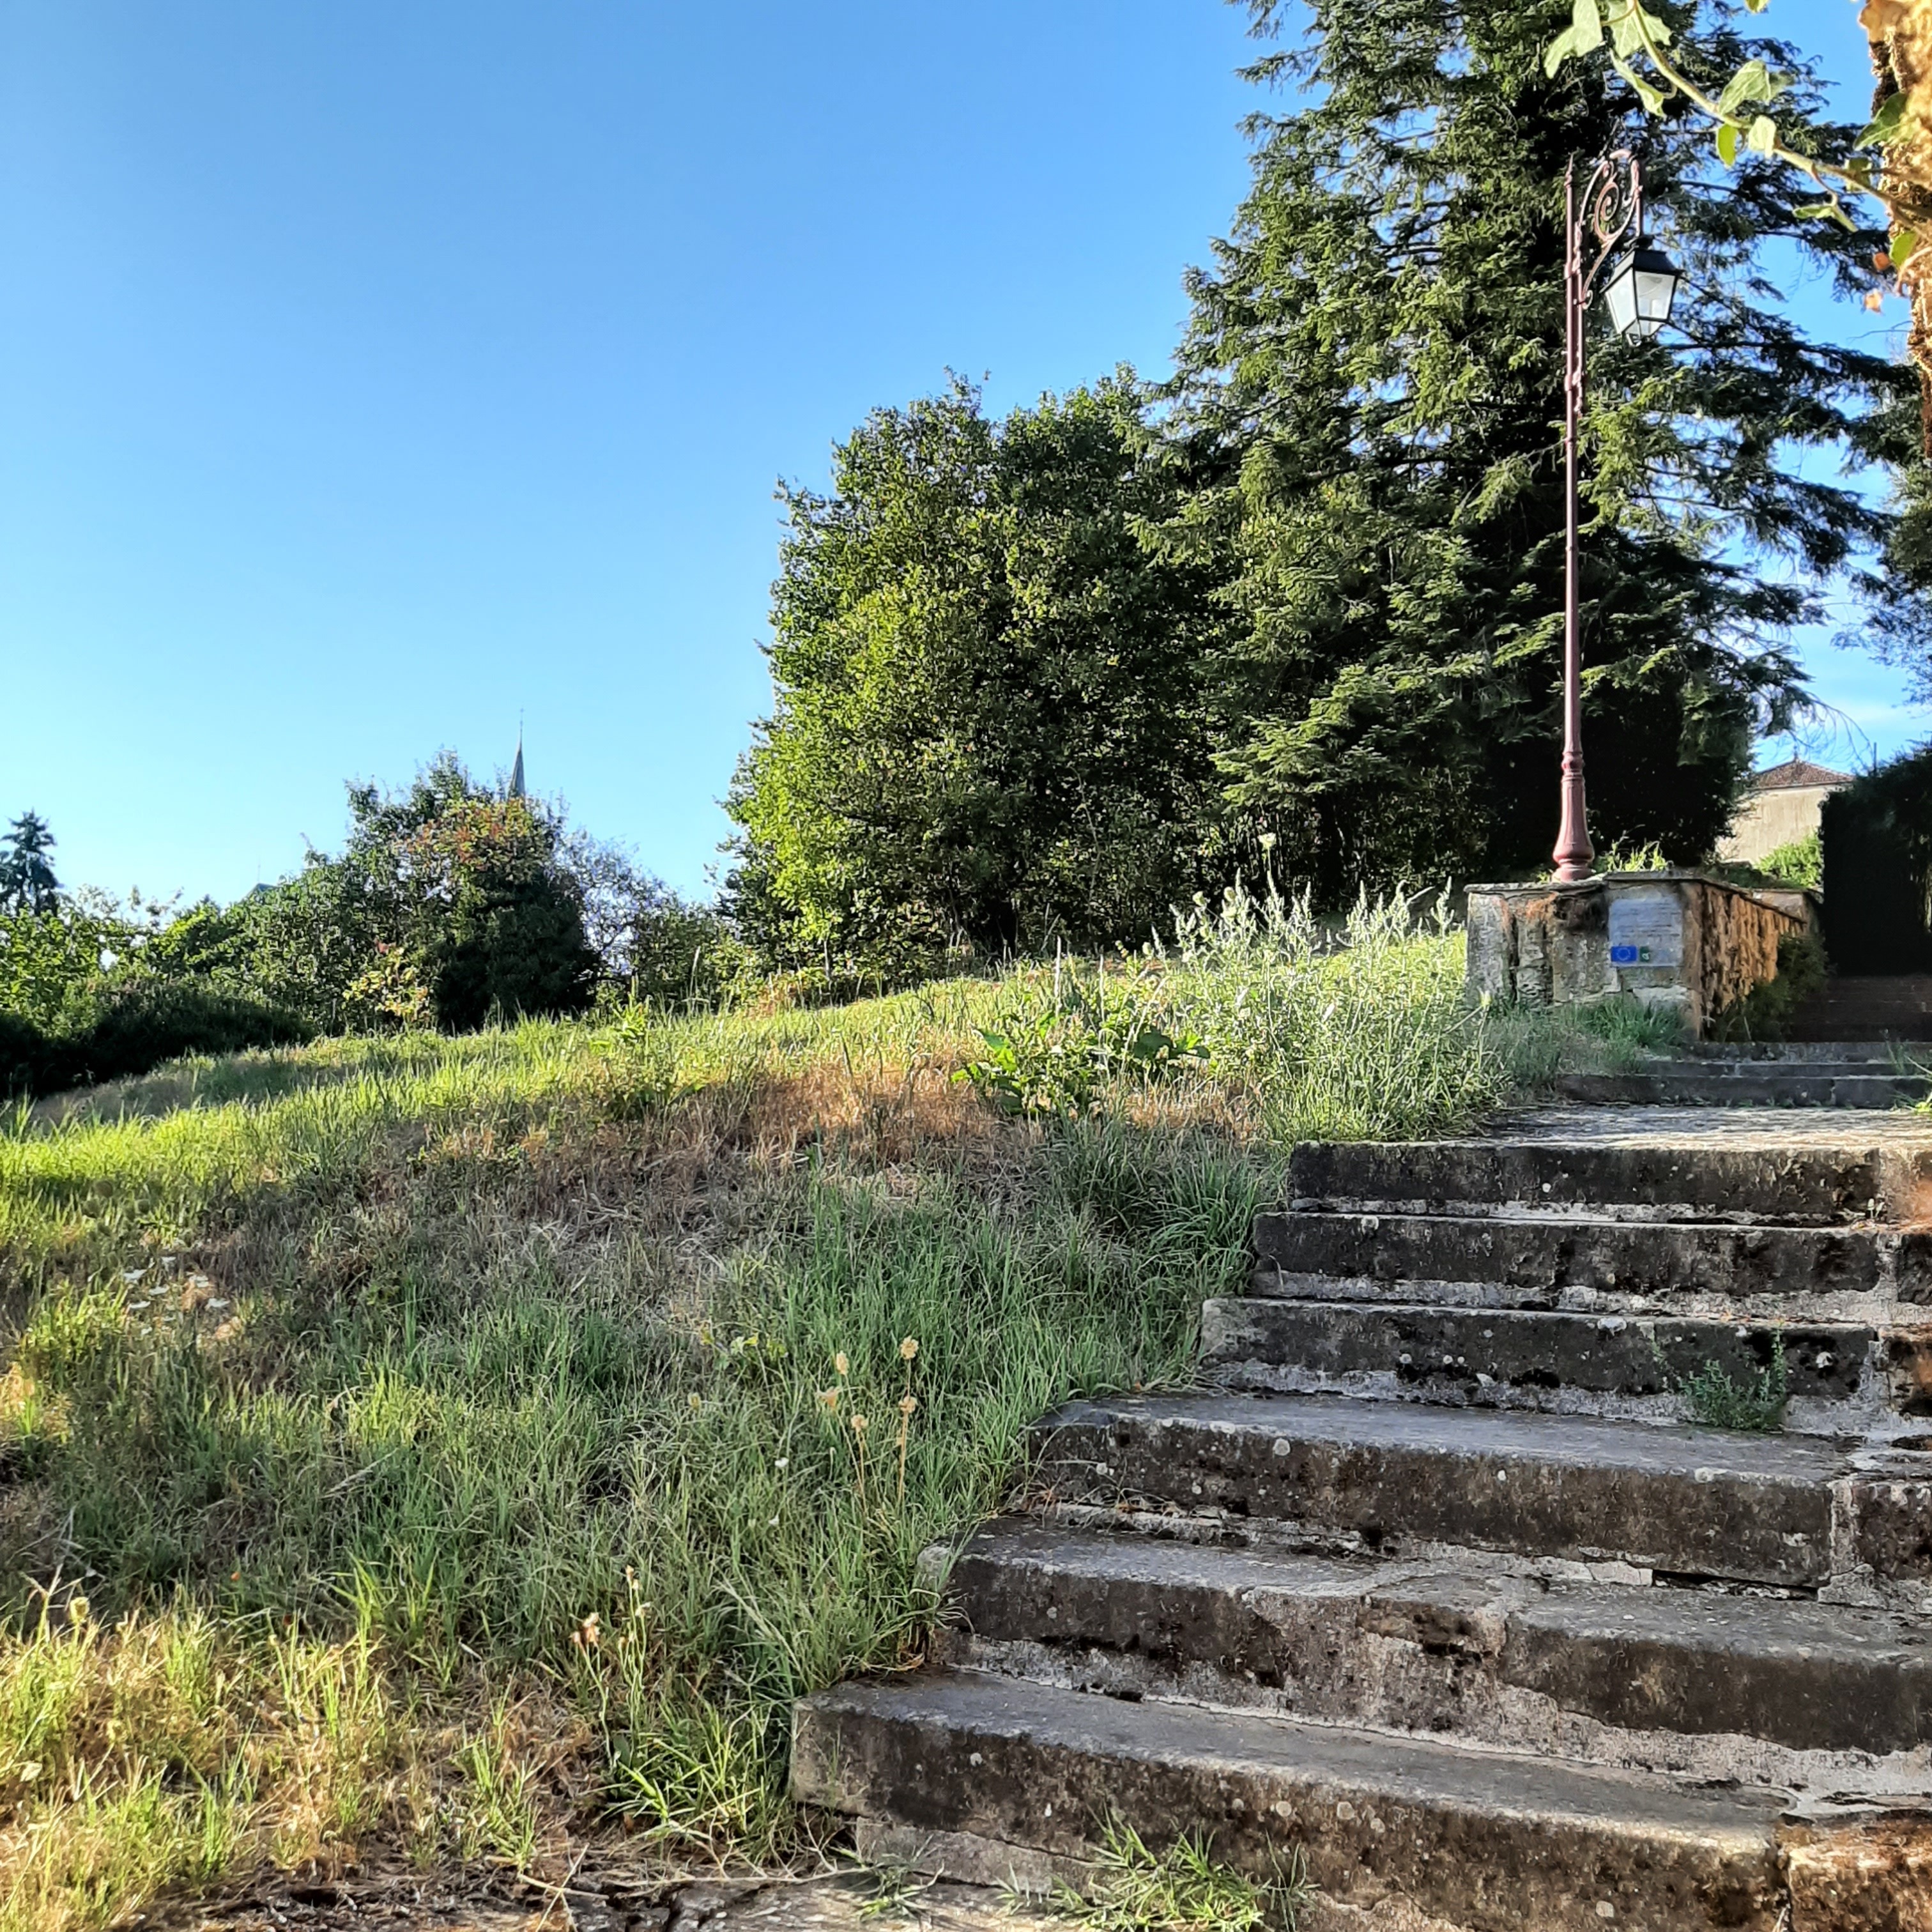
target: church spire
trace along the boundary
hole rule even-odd
[[[506,795],[511,800],[522,800],[525,796],[525,780],[522,728],[520,723],[516,752]]]

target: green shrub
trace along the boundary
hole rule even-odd
[[[1761,983],[1716,1017],[1712,1037],[1721,1040],[1778,1040],[1785,1037],[1795,1011],[1824,986],[1829,970],[1822,944],[1814,932],[1785,934],[1778,942],[1777,976]]]
[[[79,1017],[83,1023],[89,993],[109,969],[124,970],[139,956],[168,908],[142,906],[137,898],[125,908],[96,890],[62,895],[51,907],[0,913],[0,1010],[27,1021],[45,1035],[71,1030]]]
[[[1814,831],[1804,838],[1774,848],[1756,862],[1756,871],[1767,879],[1815,890],[1821,889],[1822,874],[1822,841],[1819,832]]]
[[[46,1091],[52,1044],[44,1033],[24,1016],[0,1010],[0,1100]]]
[[[112,988],[102,998],[96,1018],[85,1035],[70,1044],[83,1078],[98,1082],[142,1074],[165,1061],[190,1055],[212,1055],[297,1043],[312,1037],[313,1029],[294,1016],[260,1002],[190,983],[144,980]]]
[[[167,1061],[189,1055],[214,1055],[299,1042],[312,1036],[313,1029],[292,1016],[257,1002],[193,984],[141,978],[118,985],[96,986],[70,1009],[68,1025],[58,1030],[39,1028],[22,1015],[0,1012],[0,1094],[43,1095],[94,1082],[137,1076]]]

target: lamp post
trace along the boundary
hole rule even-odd
[[[1574,161],[1565,172],[1566,316],[1564,379],[1565,567],[1564,669],[1564,739],[1561,784],[1562,818],[1554,858],[1558,883],[1576,883],[1588,878],[1593,851],[1587,832],[1581,734],[1581,683],[1578,560],[1579,542],[1578,443],[1585,393],[1584,331],[1589,301],[1606,264],[1611,266],[1603,292],[1614,328],[1627,338],[1648,338],[1669,319],[1679,276],[1675,265],[1642,232],[1642,191],[1640,165],[1630,152],[1620,148],[1598,159],[1579,196]],[[1620,256],[1615,254],[1619,243],[1634,232],[1636,239]]]

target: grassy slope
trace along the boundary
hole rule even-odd
[[[827,1012],[345,1042],[179,1070],[18,1120],[0,1139],[0,1266],[15,1337],[0,1412],[0,1517],[14,1634],[0,1639],[0,1928],[104,1924],[153,1892],[258,1857],[326,1860],[372,1834],[425,1859],[484,1856],[541,1863],[569,1834],[619,1817],[664,1856],[770,1858],[802,1842],[782,1792],[787,1704],[854,1670],[914,1662],[934,1601],[914,1573],[922,1546],[958,1538],[1017,1484],[1024,1425],[1069,1394],[1185,1378],[1201,1299],[1239,1282],[1249,1221],[1296,1132],[1426,1132],[1468,1117],[1508,1084],[1497,1031],[1459,1010],[1456,943],[1382,934],[1342,964],[1292,957],[1277,971],[1233,946],[1135,994],[1213,1042],[1215,1070],[1150,1088],[1116,1084],[1100,1116],[1046,1127],[1000,1120],[952,1074],[986,1022],[1054,1033],[1047,980],[958,982]],[[1519,1034],[1515,1063],[1548,1064],[1562,1045]]]

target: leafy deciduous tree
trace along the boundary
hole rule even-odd
[[[836,451],[832,490],[784,490],[790,523],[772,607],[774,710],[739,769],[728,808],[743,832],[731,903],[748,936],[781,959],[830,956],[890,974],[962,937],[984,949],[1036,944],[1058,932],[1080,940],[1137,938],[1193,886],[1216,832],[1204,677],[1210,568],[1150,555],[1136,529],[1173,507],[1168,484],[1144,455],[1144,390],[1125,372],[1113,380],[991,422],[967,384],[904,410],[879,410]]]

